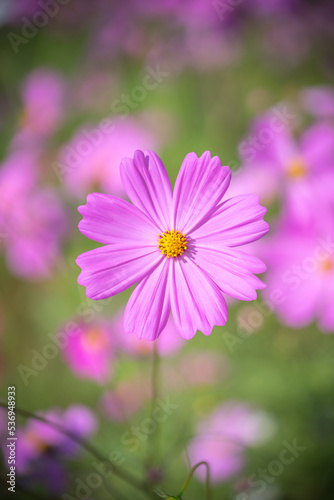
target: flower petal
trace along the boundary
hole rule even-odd
[[[259,204],[259,197],[254,195],[239,195],[228,200],[220,204],[208,220],[191,234],[191,238],[199,244],[211,247],[227,246],[231,247],[243,245],[249,243],[258,239],[268,232],[270,226],[262,219],[267,210]]]
[[[170,229],[170,214],[172,203],[172,190],[169,178],[166,170],[161,160],[155,153],[148,151],[144,152],[137,150],[134,155],[133,159],[127,158],[123,159],[120,167],[122,183],[126,192],[133,204],[137,207],[159,226],[162,231]]]
[[[199,159],[195,153],[189,153],[185,158],[183,162],[175,184],[173,199],[173,217],[174,229],[188,233],[196,227],[212,210],[221,199],[228,187],[231,176],[231,172],[228,166],[222,166],[218,157],[211,158],[210,152],[206,151]]]
[[[301,149],[308,166],[316,172],[329,168],[332,169],[334,154],[334,128],[325,122],[320,122],[308,128],[301,138]]]
[[[218,287],[206,273],[205,273],[189,259],[183,258],[181,259],[177,258],[172,260],[170,268],[170,281],[171,307],[175,325],[182,337],[189,339],[193,337],[198,329],[208,336],[215,325],[225,325],[228,314],[226,303],[222,293]]]
[[[79,224],[79,230],[86,236],[91,239],[101,243],[112,244],[132,242],[137,242],[145,246],[157,247],[159,229],[143,212],[133,205],[126,201],[106,194],[94,193],[87,196],[87,204],[77,208],[83,217]]]
[[[82,254],[76,259],[76,263],[81,267],[82,271],[78,279],[78,283],[86,287],[86,297],[96,300],[104,299],[124,291],[138,281],[142,279],[158,264],[162,257],[157,248],[153,250],[141,247],[131,247],[124,245],[109,245],[92,250]]]
[[[124,317],[124,328],[127,333],[135,333],[139,339],[144,338],[150,340],[156,339],[160,334],[166,325],[170,312],[170,299],[168,285],[168,273],[170,261],[165,257],[161,263],[137,285],[130,298],[126,307]]]
[[[265,271],[266,267],[260,259],[239,250],[226,247],[218,249],[214,248],[210,248],[198,245],[192,257],[195,263],[208,274],[224,293],[241,300],[255,300],[257,296],[256,290],[265,288],[265,284],[252,273],[261,273]]]

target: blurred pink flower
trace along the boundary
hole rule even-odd
[[[235,248],[258,239],[268,232],[269,226],[263,219],[266,209],[260,206],[256,196],[244,195],[223,201],[231,176],[229,167],[222,166],[218,157],[211,158],[210,152],[205,152],[199,159],[195,153],[188,154],[182,164],[173,193],[166,169],[158,156],[150,151],[136,151],[133,159],[125,158],[121,165],[122,182],[133,204],[111,196],[100,194],[90,194],[85,205],[78,208],[83,217],[79,225],[80,231],[88,237],[107,245],[80,255],[76,261],[82,271],[78,279],[79,284],[85,286],[87,297],[98,300],[112,296],[139,282],[126,307],[124,318],[124,330],[129,333],[133,332],[140,338],[155,340],[163,330],[172,311],[175,325],[182,338],[191,339],[199,329],[207,336],[215,325],[224,325],[227,320],[227,307],[223,292],[242,300],[255,300],[256,290],[266,287],[253,273],[261,273],[266,269],[262,261]]]
[[[334,88],[331,86],[322,85],[324,86],[319,86],[309,87],[302,90],[299,95],[301,105],[303,109],[313,116],[317,118],[334,118]]]
[[[214,410],[212,414],[201,422],[198,426],[196,435],[187,447],[192,466],[202,461],[207,461],[210,467],[211,478],[214,483],[223,482],[241,471],[245,463],[244,447],[259,445],[271,436],[274,429],[273,423],[266,413],[252,408],[245,403],[236,401],[232,401],[224,404]],[[200,467],[195,473],[200,480],[204,482],[206,475],[205,467]]]
[[[188,452],[190,459],[191,467],[202,461],[208,462],[210,469],[210,478],[213,483],[223,482],[234,476],[242,470],[245,464],[245,458],[243,452],[243,447],[236,443],[231,442],[219,436],[198,436],[192,440],[188,447]],[[205,482],[206,476],[206,467],[203,465],[196,470],[195,474],[200,481]]]
[[[273,305],[275,312],[283,323],[295,328],[302,328],[314,321],[318,322],[319,328],[325,332],[334,332],[334,310],[333,306],[334,294],[334,214],[322,214],[315,226],[306,228],[298,228],[290,223],[288,218],[282,221],[264,246],[265,256],[268,263],[267,282],[268,286],[265,292],[265,296]],[[273,300],[274,296],[278,300]]]
[[[236,172],[232,194],[237,194],[243,191],[249,182],[249,191],[259,195],[261,200],[267,202],[276,195],[281,195],[283,202],[283,211],[298,224],[310,224],[320,209],[326,210],[328,206],[333,205],[334,173],[334,127],[324,122],[317,123],[305,131],[296,143],[288,127],[283,121],[284,115],[274,110],[256,122],[252,129],[250,134],[240,145],[239,150],[243,160],[243,165],[240,172]]]
[[[177,361],[174,363],[166,363],[162,365],[163,380],[166,380],[166,389],[169,393],[172,391],[186,391],[192,388],[204,388],[213,384],[218,384],[225,380],[229,373],[230,369],[230,365],[227,359],[220,353],[208,350],[204,351],[193,350],[182,354],[182,361]]]
[[[67,342],[65,346],[62,350],[63,357],[75,375],[81,378],[86,378],[94,380],[99,383],[103,384],[109,381],[113,373],[113,367],[115,360],[115,348],[113,338],[113,332],[109,322],[105,320],[93,324],[79,323],[74,331],[67,335]]]
[[[18,444],[15,464],[17,474],[40,487],[44,485],[46,489],[55,493],[62,493],[66,485],[66,469],[62,463],[63,459],[74,458],[81,449],[77,443],[59,430],[39,420],[29,419],[24,427],[18,427],[16,432]],[[89,438],[97,432],[97,421],[93,412],[85,406],[73,404],[64,411],[57,408],[38,414],[78,438]],[[5,457],[9,451],[5,445],[3,450]]]
[[[230,401],[223,404],[214,410],[209,417],[199,424],[198,429],[198,434],[205,434],[209,431],[213,435],[219,435],[235,443],[245,446],[255,446],[260,444],[268,439],[272,435],[274,428],[273,422],[266,413],[261,410],[255,410],[246,403],[239,401]]]
[[[30,151],[20,151],[10,155],[3,163],[0,172],[0,188],[2,195],[0,201],[0,241],[5,249],[8,267],[13,274],[29,280],[36,280],[49,277],[51,271],[60,255],[60,241],[66,230],[66,217],[63,206],[55,191],[50,188],[40,188],[36,186],[37,179],[36,164],[38,157]]]
[[[202,352],[196,351],[192,351],[184,355],[178,370],[174,368],[179,377],[174,388],[185,386],[185,387],[194,386],[207,386],[216,383],[221,380],[226,378],[229,371],[229,364],[227,359],[220,353],[206,350]]]
[[[231,21],[226,9],[224,20],[220,18],[214,6],[205,0],[186,0],[180,3],[174,0],[157,2],[150,0],[132,0],[131,6],[119,3],[113,11],[104,16],[96,35],[93,45],[94,55],[101,57],[116,57],[125,52],[133,57],[145,58],[148,63],[153,66],[157,64],[174,75],[185,66],[195,67],[200,70],[205,70],[209,67],[225,66],[235,60],[240,53],[241,45],[231,31],[223,28]],[[123,40],[121,51],[119,43],[119,39]]]
[[[30,147],[31,142],[37,142],[41,139],[43,140],[54,133],[60,125],[64,115],[65,109],[65,84],[60,74],[54,71],[44,68],[34,70],[28,77],[23,84],[22,91],[23,109],[19,121],[19,130],[13,142],[13,147],[24,146]]]
[[[145,403],[150,400],[151,394],[151,385],[150,380],[146,377],[135,375],[137,376],[130,379],[120,381],[114,390],[110,390],[104,393],[101,399],[101,407],[104,413],[109,419],[117,421],[124,421],[133,414],[141,410]]]
[[[124,189],[120,178],[119,165],[124,157],[131,156],[138,147],[143,144],[150,148],[157,147],[157,140],[153,134],[142,126],[139,121],[129,118],[123,121],[119,118],[107,119],[109,123],[104,127],[81,129],[62,150],[60,154],[59,171],[69,192],[77,198],[85,197],[93,188],[116,195],[124,196]]]
[[[14,3],[10,0],[4,0],[2,6],[1,6],[4,11],[2,13],[7,21],[11,22],[22,21],[22,16],[30,16],[40,9],[40,6],[38,0],[16,0]]]

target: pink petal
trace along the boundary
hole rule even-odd
[[[177,329],[182,337],[189,339],[193,337],[198,329],[206,335],[209,335],[215,325],[225,325],[228,315],[227,306],[221,291],[211,278],[190,260],[185,258],[179,259],[180,258],[171,260],[170,273],[170,281],[171,305],[174,322]]]
[[[304,157],[308,165],[315,171],[323,170],[324,168],[333,167],[334,159],[334,128],[330,125],[326,123],[317,123],[308,129],[303,135],[301,139],[301,148]]]
[[[135,333],[139,339],[144,338],[150,340],[156,339],[160,334],[166,325],[170,312],[170,303],[169,290],[167,284],[170,260],[164,258],[162,262],[148,275],[139,283],[133,292],[127,304],[124,316],[124,328],[127,333]]]
[[[220,204],[208,220],[191,234],[191,238],[198,244],[211,247],[220,245],[232,247],[246,244],[258,239],[268,232],[270,226],[262,219],[267,210],[260,205],[258,196],[250,195],[239,195],[228,200]]]
[[[291,291],[288,287],[284,291],[283,300],[284,302],[276,307],[277,314],[281,321],[291,327],[296,328],[302,328],[304,327],[316,319],[318,308],[318,299],[321,292],[318,280],[314,279],[309,279],[302,283],[302,286],[296,291]],[[282,283],[282,274],[278,277],[270,277],[270,281],[271,285],[276,282]],[[270,291],[273,287],[271,286],[268,295],[270,300]],[[274,289],[283,290],[278,286]]]
[[[82,270],[77,283],[86,287],[86,297],[96,300],[104,299],[124,291],[138,281],[142,279],[158,264],[162,257],[157,248],[153,249],[140,247],[131,247],[124,245],[109,245],[89,251],[80,255],[75,261]]]
[[[157,226],[152,223],[141,210],[124,200],[105,194],[94,193],[87,196],[87,204],[77,208],[83,217],[79,224],[79,228],[82,234],[93,240],[103,243],[110,244],[125,243],[135,241],[145,246],[157,246],[159,230]]]
[[[260,273],[264,272],[266,268],[262,261],[244,252],[226,247],[224,248],[210,248],[198,245],[192,258],[196,264],[207,273],[223,292],[235,298],[242,300],[255,300],[257,296],[256,290],[266,288],[263,282],[252,273]]]
[[[188,233],[194,229],[212,210],[221,199],[225,192],[229,184],[231,176],[231,172],[228,166],[222,166],[218,157],[211,158],[210,152],[206,151],[199,159],[195,153],[189,153],[185,158],[183,162],[175,184],[173,199],[173,223],[174,228],[180,231]]]
[[[172,190],[169,178],[166,170],[162,162],[155,153],[149,151],[145,151],[145,155],[142,151],[137,150],[134,155],[133,159],[127,158],[123,159],[121,165],[121,177],[124,188],[132,203],[148,216],[152,220],[157,223],[162,231],[170,229],[170,211],[172,204]]]

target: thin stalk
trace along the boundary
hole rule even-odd
[[[152,420],[155,421],[157,427],[153,434],[151,436],[149,443],[149,447],[147,463],[149,467],[154,464],[158,455],[159,451],[159,423],[154,420],[154,414],[156,403],[159,393],[159,381],[160,383],[159,375],[160,359],[158,353],[157,346],[157,342],[154,342],[152,357],[151,383],[152,391],[151,398],[152,396],[150,415]]]
[[[32,418],[38,420],[56,429],[60,432],[65,435],[70,439],[78,444],[84,449],[100,461],[103,462],[109,462],[109,460],[97,449],[92,444],[85,440],[79,437],[70,431],[57,424],[50,421],[44,417],[37,415],[26,410],[15,407],[15,412],[23,417]],[[147,489],[145,485],[127,472],[123,471],[119,469],[113,468],[113,473],[119,478],[130,484],[130,485],[147,493]],[[0,407],[7,409],[7,403],[0,401]]]
[[[212,500],[210,484],[210,470],[209,465],[207,462],[203,461],[197,464],[191,469],[189,474],[183,486],[182,487],[180,492],[176,498],[178,499],[182,499],[182,496],[189,483],[191,480],[196,469],[202,465],[205,465],[207,470],[206,479],[206,500]]]

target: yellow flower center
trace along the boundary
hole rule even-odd
[[[166,231],[159,235],[159,239],[157,248],[159,248],[162,254],[166,255],[168,258],[172,257],[176,257],[182,255],[187,248],[187,243],[186,236],[182,233],[173,229],[172,230]]]
[[[48,450],[52,448],[52,446],[44,441],[36,434],[32,431],[30,430],[26,433],[25,438],[32,443],[35,448],[41,453],[47,452]]]
[[[326,273],[330,272],[333,268],[333,263],[331,259],[328,258],[321,263],[321,270]]]
[[[84,348],[88,351],[94,351],[103,350],[108,344],[107,339],[104,333],[98,328],[93,328],[87,331],[83,337],[82,336],[81,342]]]
[[[289,162],[287,171],[290,178],[295,179],[300,178],[306,176],[307,172],[307,169],[304,161],[300,158],[294,158]]]

